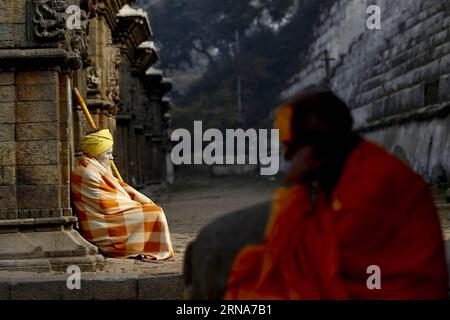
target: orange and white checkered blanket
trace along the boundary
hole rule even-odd
[[[174,255],[167,222],[165,215],[161,207],[157,206],[153,201],[130,186],[118,180],[96,160],[84,155],[80,160],[78,167],[71,173],[71,186],[72,200],[77,212],[80,224],[81,232],[86,239],[98,247],[101,252],[109,256],[123,258],[134,257],[142,254],[151,259],[167,259]]]

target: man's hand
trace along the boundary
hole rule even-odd
[[[299,149],[291,159],[291,164],[287,172],[285,177],[286,181],[290,184],[299,184],[313,181],[316,177],[318,172],[321,168],[323,164],[315,158],[315,151],[313,146],[304,146]]]

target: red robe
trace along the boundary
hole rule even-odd
[[[234,262],[228,281],[225,295],[225,299],[446,299],[448,295],[448,274],[445,257],[444,243],[435,204],[426,183],[406,165],[373,143],[362,141],[349,156],[338,184],[329,202],[320,193],[314,208],[309,195],[303,186],[277,192],[273,212],[262,244],[248,246],[241,250]],[[381,289],[373,288],[374,277],[379,274]],[[374,273],[370,266],[378,266],[380,273]]]

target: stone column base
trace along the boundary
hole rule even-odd
[[[44,226],[37,227],[38,224],[33,224],[33,228],[24,228],[18,224],[23,222],[23,220],[10,220],[10,228],[15,224],[15,228],[6,229],[0,227],[0,271],[26,271],[35,272],[66,271],[68,266],[72,265],[76,265],[83,271],[96,271],[102,268],[104,261],[103,255],[98,254],[98,248],[87,241],[76,231],[72,227],[71,222],[76,221],[76,217],[65,217],[68,224],[56,226],[48,226],[46,231]]]

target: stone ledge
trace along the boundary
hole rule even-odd
[[[184,281],[182,275],[163,275],[161,276],[143,276],[138,279],[138,300],[162,300],[166,299],[177,300],[181,299],[184,289]]]
[[[78,69],[79,67],[76,62],[77,57],[76,54],[69,52],[61,48],[41,48],[37,49],[6,49],[0,50],[0,67],[10,67],[11,65],[15,65],[23,67],[31,67],[36,70],[36,61],[39,67],[46,68],[49,66],[60,66],[69,67],[72,69]]]
[[[97,275],[93,273],[81,273],[81,288],[72,290],[68,289],[67,284],[69,274],[57,274],[53,275],[43,274],[37,274],[33,276],[16,274],[11,273],[10,275],[0,275],[0,300],[177,300],[181,299],[183,288],[183,276],[178,274],[159,276],[143,276],[133,273],[102,275]]]
[[[434,105],[395,115],[382,119],[368,122],[355,130],[359,133],[365,133],[388,127],[415,121],[424,121],[429,120],[435,118],[443,118],[450,113],[450,103],[443,103],[438,105]]]
[[[53,211],[57,212],[62,215],[58,217],[34,218],[14,219],[4,219],[0,220],[0,227],[13,227],[31,225],[46,225],[50,224],[53,225],[57,225],[73,223],[77,222],[79,220],[74,216],[63,216],[68,209],[43,209],[39,210],[7,210],[10,212],[25,212],[31,216],[34,214],[44,214],[49,211]]]

